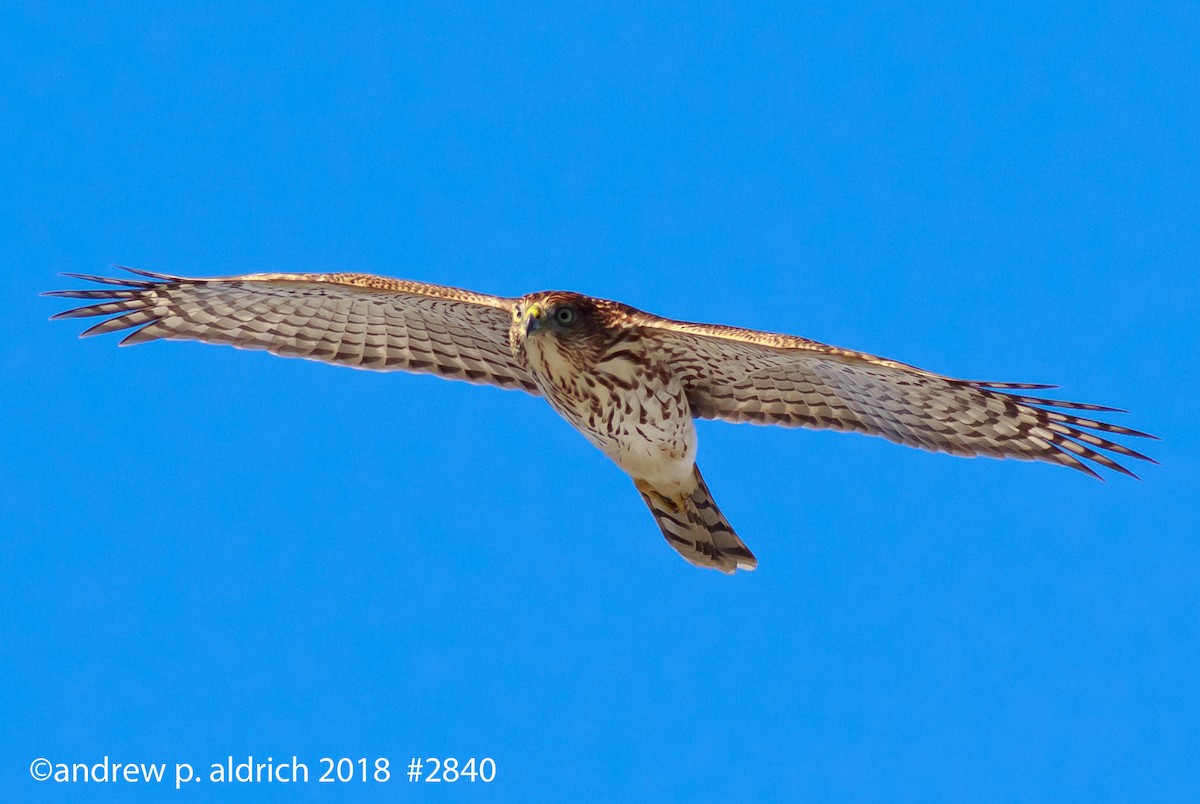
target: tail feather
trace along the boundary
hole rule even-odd
[[[757,565],[757,559],[736,534],[715,503],[698,467],[694,471],[696,486],[690,495],[669,496],[661,493],[648,484],[637,482],[637,488],[653,514],[667,542],[692,564],[731,573],[739,569],[752,571]]]

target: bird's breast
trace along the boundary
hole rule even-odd
[[[697,443],[694,422],[681,380],[632,347],[612,348],[596,361],[581,361],[553,344],[538,344],[528,351],[531,367],[542,394],[557,411],[632,477],[660,486],[691,483]]]

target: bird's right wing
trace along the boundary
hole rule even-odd
[[[44,295],[99,301],[92,305],[64,311],[53,318],[112,316],[85,331],[82,336],[132,329],[122,345],[158,339],[189,340],[230,345],[366,369],[412,371],[538,393],[531,375],[512,355],[507,339],[515,300],[447,287],[361,274],[298,274],[278,273],[206,278],[188,278],[124,269],[142,278],[111,278],[69,274],[107,287],[49,292]]]

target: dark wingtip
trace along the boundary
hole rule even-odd
[[[67,278],[103,285],[116,286],[121,290],[132,291],[150,287],[153,283],[135,279],[124,279],[95,275],[70,272],[60,272],[59,276]],[[90,290],[65,290],[47,291],[39,294],[43,296],[58,296],[70,298],[88,298],[92,296],[79,295],[100,292],[94,288]]]
[[[1147,439],[1155,441],[1159,441],[1162,439],[1157,436],[1147,433],[1129,428],[1112,425],[1101,428],[1092,428],[1087,424],[1082,424],[1077,426],[1089,427],[1089,429],[1097,429],[1106,430],[1115,434],[1123,436]]]
[[[111,266],[115,269],[156,280],[161,280],[170,281],[179,278],[173,275],[157,273],[118,264]]]
[[[1041,390],[1054,389],[1060,386],[1052,384],[1030,383],[999,382],[968,380],[960,381],[971,386],[985,388],[1003,390]]]
[[[1023,403],[1048,407],[1075,410],[1084,410],[1092,412],[1126,414],[1130,412],[1123,409],[1089,403],[1083,403],[1061,400],[1014,396],[1013,398]]]

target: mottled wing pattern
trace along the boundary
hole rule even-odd
[[[1085,460],[1128,475],[1134,474],[1105,453],[1148,461],[1152,459],[1095,432],[1124,436],[1153,437],[1123,426],[1086,418],[1069,411],[1120,412],[1112,408],[1026,396],[1015,392],[1054,387],[1045,385],[967,381],[942,376],[902,363],[794,337],[721,326],[686,323],[642,314],[637,322],[683,375],[693,413],[699,418],[856,431],[879,435],[899,443],[946,453],[1040,460],[1064,465],[1098,476]]]
[[[68,274],[106,287],[52,292],[45,295],[92,300],[98,303],[60,313],[53,318],[111,316],[82,333],[86,336],[131,329],[122,345],[159,339],[188,340],[224,344],[372,370],[403,370],[538,392],[529,371],[513,358],[506,338],[515,301],[447,287],[352,273],[312,274],[258,274],[213,278],[186,278],[127,269],[134,277],[120,279]]]

